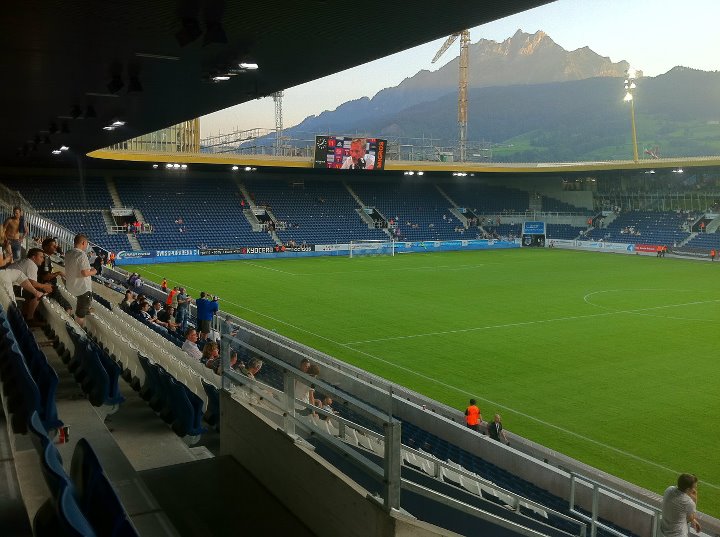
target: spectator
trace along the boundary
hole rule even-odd
[[[210,332],[211,324],[214,314],[218,311],[219,306],[217,297],[213,297],[212,300],[208,300],[206,292],[201,292],[200,297],[196,302],[198,324],[201,334],[205,334],[207,336]]]
[[[691,474],[682,474],[678,477],[677,486],[671,486],[666,489],[663,496],[660,526],[661,534],[666,537],[687,537],[689,523],[695,531],[699,533],[702,529],[696,517],[697,487],[698,480],[696,476]]]
[[[142,306],[146,301],[146,296],[142,293],[137,295],[135,301],[130,305],[129,310],[130,315],[139,315]]]
[[[202,351],[202,355],[199,361],[206,366],[210,360],[211,364],[207,366],[211,368],[213,364],[214,366],[214,361],[218,359],[220,354],[218,344],[212,341],[208,341],[204,346]]]
[[[0,270],[0,285],[6,292],[9,298],[15,303],[15,296],[13,290],[13,285],[18,285],[30,294],[39,299],[44,295],[34,288],[24,273],[15,269],[7,269],[3,270]]]
[[[307,404],[317,406],[317,401],[316,403],[314,385],[308,386],[301,380],[295,380],[295,398]],[[320,374],[320,370],[317,364],[310,364],[307,370],[307,376],[316,377]],[[308,415],[312,412],[307,407],[303,406],[300,412],[303,415]]]
[[[79,234],[74,237],[74,248],[67,252],[65,256],[66,282],[66,287],[69,293],[76,297],[77,301],[75,313],[75,320],[83,328],[86,315],[91,311],[92,293],[92,287],[91,276],[96,274],[95,269],[91,268],[89,262],[86,252],[89,243],[86,235]]]
[[[21,260],[21,250],[23,233],[21,229],[21,218],[22,212],[21,208],[17,206],[13,208],[13,214],[4,221],[3,226],[5,237],[10,243],[13,260]]]
[[[506,445],[509,445],[509,441],[508,441],[502,426],[501,417],[499,414],[494,414],[494,421],[488,424],[487,433],[493,440],[500,441],[502,440]]]
[[[176,304],[176,321],[180,327],[180,331],[184,331],[186,329],[189,317],[190,306],[192,299],[186,292],[184,287],[174,289],[175,293],[172,298],[170,305],[172,305],[173,300]]]
[[[225,356],[230,346],[229,338],[233,338],[237,335],[238,331],[238,327],[233,324],[231,320],[231,315],[227,314],[224,319],[220,324],[220,338],[221,352],[222,356]]]
[[[160,323],[164,326],[170,330],[174,331],[178,329],[179,325],[175,319],[175,311],[173,305],[164,305],[166,306],[157,313],[157,317]]]
[[[305,358],[303,358],[300,363],[299,366],[299,370],[303,372],[303,373],[307,373],[310,367],[311,363],[309,359]]]
[[[178,304],[178,302],[176,296],[178,293],[178,288],[176,285],[168,294],[166,301],[167,306],[168,305],[173,305],[177,310]]]
[[[104,263],[104,257],[102,253],[98,253],[92,261],[91,266],[96,270],[96,274],[100,275],[102,272],[102,267]]]
[[[203,352],[199,349],[197,345],[198,335],[197,331],[193,328],[188,328],[185,335],[186,339],[182,346],[182,350],[190,356],[195,359],[199,360],[203,357]]]
[[[262,367],[263,363],[261,359],[255,358],[251,358],[248,363],[246,367],[240,367],[240,372],[244,375],[254,380],[255,380],[255,377]]]
[[[131,307],[135,300],[135,295],[133,291],[127,290],[124,298],[119,304],[120,309],[126,313],[130,313]]]
[[[139,317],[145,322],[152,322],[152,316],[149,311],[151,307],[150,303],[144,300],[139,306]]]
[[[168,289],[167,284],[167,280],[164,276],[161,283],[161,290],[165,293],[167,293]]]
[[[31,248],[28,252],[26,258],[18,261],[8,266],[9,269],[15,269],[21,271],[27,278],[34,289],[42,293],[50,294],[53,290],[51,285],[38,282],[38,268],[44,260],[44,254],[42,250],[38,248]],[[39,298],[35,292],[24,291],[22,295],[25,299],[23,306],[23,315],[29,326],[39,326],[33,319],[35,311],[39,302]]]

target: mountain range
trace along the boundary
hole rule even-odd
[[[468,109],[468,141],[484,141],[484,147],[492,147],[493,160],[521,161],[626,158],[631,154],[629,105],[623,102],[625,77],[629,64],[625,60],[615,63],[585,47],[567,52],[542,31],[532,34],[519,32],[501,43],[483,39],[469,46]],[[307,118],[284,133],[288,138],[300,137],[300,133],[368,134],[380,137],[411,139],[430,136],[446,146],[455,145],[458,136],[457,111],[458,57],[435,72],[423,70],[394,87],[381,90],[372,98],[362,98],[344,103],[334,110]],[[720,153],[720,73],[677,67],[662,76],[637,79],[635,106],[639,144],[642,148],[660,146],[663,156],[689,156]]]

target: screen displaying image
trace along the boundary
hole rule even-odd
[[[345,136],[316,136],[314,167],[319,168],[368,170],[383,169],[384,165],[387,141],[383,139]]]

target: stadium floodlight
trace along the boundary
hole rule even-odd
[[[626,92],[623,100],[630,103],[632,136],[633,150],[633,160],[636,164],[639,160],[637,142],[636,125],[634,107],[634,92],[637,87],[634,80],[636,75],[636,70],[631,68],[628,71],[628,76],[624,83],[624,88]]]

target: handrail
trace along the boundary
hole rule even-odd
[[[658,508],[622,492],[612,488],[598,481],[575,472],[569,472],[570,476],[570,490],[569,511],[583,520],[590,523],[590,537],[596,537],[598,528],[602,529],[618,537],[626,537],[626,534],[620,532],[614,528],[602,522],[598,521],[599,501],[601,493],[618,497],[640,508],[639,511],[645,511],[650,517],[652,526],[651,537],[657,537],[661,518],[661,512]],[[592,485],[592,507],[590,517],[575,508],[575,494],[578,481],[583,483]]]

